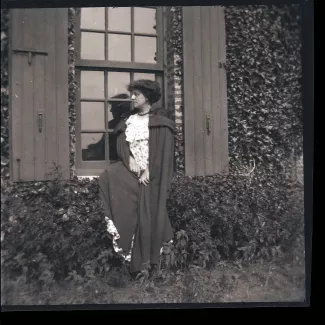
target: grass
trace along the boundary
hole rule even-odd
[[[187,271],[174,274],[164,274],[160,277],[152,280],[132,280],[129,276],[126,268],[112,268],[103,278],[95,278],[85,283],[78,283],[74,281],[64,281],[55,283],[49,287],[42,286],[38,283],[26,284],[24,279],[20,278],[15,282],[11,280],[2,280],[2,305],[44,305],[89,304],[131,304],[154,303],[215,303],[238,302],[303,302],[305,298],[304,275],[303,260],[298,258],[290,262],[275,261],[267,264],[253,264],[243,267],[238,264],[221,262],[211,270],[194,267]]]

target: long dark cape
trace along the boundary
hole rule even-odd
[[[150,183],[146,186],[139,184],[138,178],[129,170],[129,160],[130,150],[125,135],[126,126],[125,121],[121,121],[115,130],[117,137],[117,150],[120,161],[110,165],[99,177],[100,196],[103,201],[106,216],[112,220],[120,235],[118,244],[126,254],[130,251],[133,233],[135,235],[131,258],[131,271],[140,271],[146,268],[148,264],[155,264],[159,262],[160,251],[162,244],[173,238],[173,232],[167,212],[166,203],[173,173],[174,153],[174,122],[166,117],[158,115],[149,115],[149,163]]]

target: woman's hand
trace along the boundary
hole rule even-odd
[[[147,167],[142,174],[139,180],[139,182],[145,185],[146,187],[149,183],[149,171],[148,167]]]
[[[136,163],[135,159],[131,156],[130,157],[129,163],[130,165],[130,170],[136,174],[137,174],[138,178],[140,175],[140,166]]]

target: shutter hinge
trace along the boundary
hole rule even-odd
[[[218,65],[219,66],[217,67],[222,68],[226,69],[226,63],[224,62],[220,62],[219,60]]]
[[[28,64],[31,65],[32,63],[32,57],[35,55],[43,55],[47,56],[48,54],[49,53],[44,51],[40,51],[29,49],[13,49],[13,52],[23,54],[27,54],[28,56]]]

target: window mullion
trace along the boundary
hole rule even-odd
[[[107,33],[108,27],[108,7],[105,7],[105,60],[108,61],[108,31]]]
[[[131,7],[131,62],[134,62],[134,43],[135,42],[134,35],[134,7]]]
[[[156,33],[157,47],[156,49],[157,53],[156,58],[157,56],[157,63],[161,65],[165,64],[164,63],[164,19],[163,8],[158,9],[157,7],[156,12]]]

